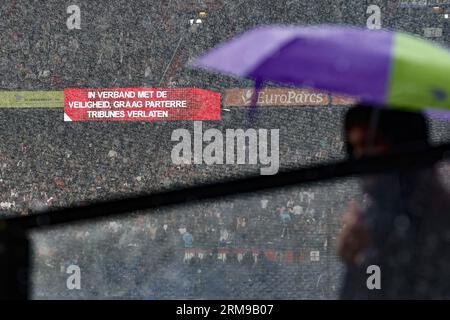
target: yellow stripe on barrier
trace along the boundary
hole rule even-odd
[[[0,108],[64,108],[64,91],[0,91]]]

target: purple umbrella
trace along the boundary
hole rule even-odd
[[[415,110],[422,110],[427,108],[450,109],[450,55],[449,51],[417,37],[402,33],[383,30],[373,30],[344,26],[321,25],[301,27],[293,26],[269,26],[257,28],[241,35],[217,47],[195,61],[192,66],[204,68],[235,76],[253,79],[257,90],[261,88],[264,82],[269,81],[296,87],[309,87],[349,95],[374,105]],[[256,93],[252,101],[256,102]]]

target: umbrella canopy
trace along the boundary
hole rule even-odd
[[[304,27],[292,26],[267,26],[254,29],[218,46],[193,62],[192,66],[213,70],[235,76],[253,79],[259,84],[268,81],[294,86],[307,87],[353,96],[372,104],[407,109],[420,110],[427,108],[450,109],[450,51],[431,42],[409,34],[384,30],[371,30],[346,26],[321,25]]]

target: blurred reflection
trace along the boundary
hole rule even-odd
[[[316,184],[303,188],[288,188],[265,193],[206,201],[133,214],[126,218],[33,232],[33,299],[110,298],[169,299],[191,298],[200,299],[313,299],[337,298],[341,266],[335,253],[335,236],[339,227],[339,214],[345,210],[344,204],[359,195],[356,181],[347,180],[331,184]],[[81,290],[69,290],[66,285],[68,277],[67,270],[70,265],[79,266],[81,271]],[[284,220],[279,214],[290,216],[290,220]]]
[[[339,239],[339,254],[346,263],[347,271],[342,292],[342,298],[450,298],[450,197],[442,184],[435,166],[417,168],[367,176],[362,181],[363,190],[369,195],[370,203],[365,210],[360,209],[356,203],[352,203],[344,217],[344,226]],[[428,146],[428,128],[424,117],[417,113],[387,110],[378,110],[363,106],[358,106],[348,112],[346,118],[346,133],[350,157],[359,158],[366,155],[383,154],[409,147],[421,148]],[[367,268],[371,265],[378,265],[381,271],[381,290],[369,290],[367,286],[368,273]],[[373,115],[378,116],[377,126],[371,127]]]

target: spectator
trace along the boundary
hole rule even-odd
[[[186,231],[183,235],[182,237],[183,239],[185,248],[192,248],[193,246],[193,239],[194,241],[192,234],[190,232]]]
[[[290,237],[291,229],[290,231],[291,225],[291,217],[290,213],[286,210],[286,207],[282,207],[280,208],[279,209],[279,216],[281,220],[282,226],[281,238],[283,239],[284,238],[290,239]]]

